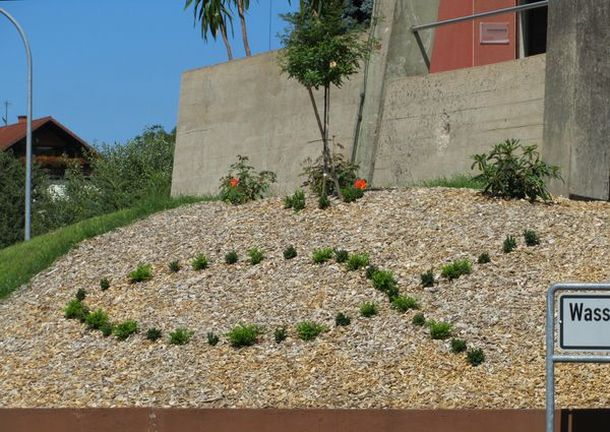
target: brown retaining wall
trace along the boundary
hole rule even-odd
[[[544,432],[545,410],[337,410],[313,409],[309,410],[247,409],[165,409],[143,408],[118,408],[114,409],[0,409],[0,432],[202,432],[392,432],[396,431],[427,432]],[[557,410],[556,423],[556,432],[598,432],[610,430],[610,410]]]

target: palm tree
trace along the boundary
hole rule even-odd
[[[249,8],[250,2],[249,0],[233,0],[237,8],[237,9],[241,24],[242,37],[245,51],[247,57],[251,56],[251,52],[248,39],[247,32],[245,13]]]
[[[215,41],[219,32],[220,33],[228,55],[229,60],[233,59],[232,51],[228,37],[228,25],[233,33],[232,15],[230,9],[227,5],[227,0],[186,0],[185,9],[193,5],[194,23],[201,22],[201,34],[205,41],[210,33]]]

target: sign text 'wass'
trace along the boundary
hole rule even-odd
[[[592,350],[610,350],[610,296],[598,295],[565,295],[560,298],[560,345],[561,349]]]

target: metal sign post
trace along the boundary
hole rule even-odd
[[[555,412],[555,406],[554,369],[555,363],[610,363],[610,355],[592,355],[593,352],[610,352],[610,284],[580,284],[568,283],[554,285],[549,288],[547,296],[546,341],[546,432],[554,432]],[[558,342],[561,349],[565,351],[574,351],[574,354],[555,354],[556,293],[567,291],[572,293],[560,297]]]

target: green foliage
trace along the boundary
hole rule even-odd
[[[248,253],[250,260],[251,265],[256,265],[260,263],[264,258],[264,255],[262,251],[255,247],[249,250],[248,249]]]
[[[116,325],[115,325],[113,329],[113,333],[118,340],[123,341],[127,339],[130,336],[138,331],[138,325],[136,321],[132,320],[128,320]]]
[[[466,351],[467,347],[466,341],[462,339],[453,338],[451,341],[451,352],[457,354]]]
[[[294,258],[297,256],[297,252],[294,246],[290,245],[283,251],[283,255],[286,260],[289,260]]]
[[[238,259],[239,259],[238,255],[236,251],[229,251],[225,256],[225,262],[230,265],[237,263]]]
[[[84,303],[77,299],[72,299],[66,306],[64,309],[64,317],[67,319],[76,319],[84,323],[89,313],[89,309]]]
[[[435,179],[422,182],[419,186],[430,188],[436,187],[455,188],[463,188],[479,190],[483,189],[484,185],[483,181],[475,177],[469,175],[459,174],[451,177],[450,178],[442,177]]]
[[[343,197],[344,202],[349,203],[353,202],[363,197],[364,195],[364,190],[353,187],[355,186],[350,185],[343,188],[341,188],[341,190]]]
[[[366,278],[370,280],[372,279],[374,274],[379,270],[377,266],[373,265],[368,265],[366,268],[366,272],[365,274]]]
[[[261,332],[261,328],[256,325],[236,325],[227,335],[228,339],[232,347],[238,348],[250,346],[254,345],[257,341],[258,337]]]
[[[441,275],[446,278],[450,280],[456,279],[463,275],[470,274],[472,271],[472,263],[466,259],[461,260],[457,260],[453,262],[442,267]]]
[[[467,359],[469,363],[473,366],[478,366],[484,362],[485,360],[485,355],[482,349],[480,348],[472,348],[467,351]]]
[[[320,264],[326,262],[332,258],[334,252],[332,248],[326,247],[327,248],[322,248],[314,250],[313,255],[313,259],[314,263]]]
[[[209,345],[214,346],[216,346],[220,340],[219,336],[212,332],[208,332],[206,338],[207,336],[207,341]]]
[[[539,198],[546,201],[551,198],[545,183],[545,179],[561,179],[559,172],[559,167],[549,165],[542,161],[535,145],[527,146],[520,145],[519,140],[511,139],[497,145],[488,153],[473,155],[474,162],[472,168],[477,167],[481,174],[475,178],[484,181],[484,193],[494,196],[505,198],[528,199],[533,201]]]
[[[384,293],[391,299],[399,295],[399,291],[396,279],[391,271],[377,270],[372,276],[372,283],[374,288]]]
[[[106,323],[105,323],[100,327],[100,331],[101,331],[103,336],[105,337],[109,337],[112,334],[113,330],[114,327],[113,327],[112,323],[108,322]]]
[[[310,158],[305,159],[303,163],[303,171],[300,175],[307,177],[302,186],[309,187],[319,198],[319,208],[324,209],[331,205],[328,196],[322,196],[324,173],[323,155],[314,161]],[[357,173],[359,169],[359,165],[345,160],[342,153],[332,153],[332,162],[338,181],[340,188],[344,188],[352,186],[357,177]],[[327,194],[331,195],[336,194],[335,187],[333,179],[326,177],[326,188]],[[341,148],[338,144],[336,145]]]
[[[507,235],[503,243],[503,252],[505,253],[509,253],[513,251],[517,246],[517,242],[515,238],[511,235]]]
[[[287,329],[284,327],[280,327],[275,329],[274,334],[274,339],[277,344],[281,343],[282,342],[287,339]]]
[[[306,204],[305,193],[299,189],[291,196],[285,197],[284,202],[284,208],[292,208],[295,212],[299,212],[301,210],[305,208]]]
[[[306,341],[311,341],[315,339],[319,335],[324,332],[328,331],[328,327],[322,324],[317,323],[312,321],[304,321],[297,324],[296,329],[298,335],[301,340]]]
[[[100,281],[100,289],[103,291],[105,291],[109,289],[110,287],[110,281],[106,278],[102,278]]]
[[[530,247],[535,246],[540,244],[540,238],[538,234],[533,230],[526,229],[523,233],[526,245]]]
[[[424,326],[426,323],[426,319],[424,314],[422,313],[418,313],[414,315],[412,319],[412,323],[417,326]]]
[[[351,318],[343,313],[341,313],[341,312],[337,314],[335,318],[335,322],[336,326],[346,326],[350,325],[351,321]]]
[[[427,323],[429,328],[432,339],[445,339],[451,336],[453,329],[453,325],[449,323],[445,322],[439,322],[431,320]]]
[[[491,260],[490,255],[486,252],[479,254],[479,256],[477,262],[480,264],[485,264],[491,262]]]
[[[431,287],[434,285],[435,281],[434,276],[433,269],[430,269],[420,275],[421,283],[422,287]]]
[[[181,265],[179,261],[178,260],[174,260],[169,263],[168,266],[169,271],[173,273],[176,273],[181,270]]]
[[[98,330],[110,322],[109,319],[108,314],[101,309],[97,309],[96,311],[91,312],[87,315],[85,319],[85,323],[89,329]]]
[[[365,302],[359,308],[361,316],[369,318],[378,314],[378,305],[374,302]]]
[[[347,269],[351,271],[354,271],[369,265],[369,255],[364,253],[354,254],[350,255],[346,263]]]
[[[162,332],[161,330],[154,327],[149,329],[148,329],[146,333],[146,338],[149,340],[154,342],[162,337]]]
[[[152,279],[153,274],[152,273],[152,266],[149,264],[139,264],[137,268],[129,274],[129,279],[131,283],[143,282]]]
[[[257,173],[254,171],[254,167],[248,164],[249,157],[238,155],[237,162],[231,164],[228,174],[220,179],[220,198],[225,201],[235,205],[244,203],[261,198],[268,190],[271,184],[276,182],[276,174],[270,171],[261,171]]]
[[[335,249],[334,253],[335,255],[335,259],[337,263],[345,263],[349,257],[349,253],[345,250],[341,249]]]
[[[194,335],[194,331],[184,328],[180,327],[175,329],[174,331],[169,334],[169,338],[170,344],[177,345],[185,345],[189,343],[193,335]]]
[[[400,312],[405,312],[411,309],[419,309],[418,301],[414,298],[409,296],[400,295],[393,298],[391,302],[392,307]]]
[[[322,195],[319,197],[318,204],[318,208],[323,210],[329,207],[330,207],[330,199],[329,201],[328,195]]]
[[[198,254],[192,261],[191,263],[193,270],[198,271],[205,270],[208,266],[208,262],[207,257],[203,254]]]
[[[75,296],[76,299],[80,301],[83,301],[86,297],[87,293],[85,289],[81,288],[79,288],[76,293]]]

